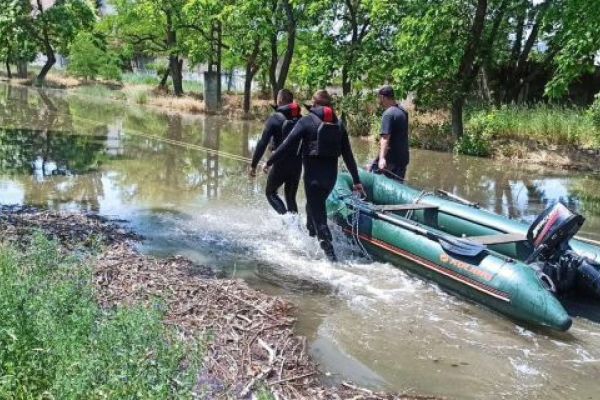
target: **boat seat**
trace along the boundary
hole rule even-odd
[[[515,243],[527,241],[526,235],[515,233],[509,233],[507,234],[498,234],[483,236],[476,236],[468,237],[468,239],[483,245],[493,245]]]
[[[421,203],[417,204],[416,202],[412,204],[392,205],[377,205],[373,207],[374,210],[380,212],[392,212],[403,211],[424,210],[437,210],[440,208],[437,206]]]

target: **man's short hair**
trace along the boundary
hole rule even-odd
[[[288,104],[292,103],[294,99],[293,93],[289,90],[284,88],[285,89],[281,89],[278,93],[278,97],[283,103]]]
[[[329,94],[327,90],[318,90],[313,96],[313,101],[315,105],[320,106],[331,106],[332,104],[332,98],[330,94]]]
[[[384,85],[386,86],[381,87],[378,92],[378,95],[391,99],[394,99],[395,97],[394,91],[393,87],[389,85]]]

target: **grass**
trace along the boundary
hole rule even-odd
[[[135,85],[145,85],[155,87],[157,87],[159,83],[159,77],[155,75],[151,75],[135,73],[124,73],[122,76],[122,81],[124,84]],[[189,93],[198,93],[198,94],[203,92],[203,82],[195,81],[183,80],[183,86],[184,92]],[[171,80],[169,79],[167,84],[171,86]]]
[[[526,141],[535,141],[544,145],[565,145],[583,148],[600,148],[600,130],[594,124],[592,119],[585,110],[576,108],[568,108],[544,105],[530,106],[504,106],[500,108],[474,111],[466,117],[466,133],[471,134],[478,134],[492,139]]]
[[[201,354],[198,347],[180,341],[173,331],[163,325],[160,302],[154,309],[120,307],[109,311],[99,308],[95,300],[92,282],[92,272],[79,260],[61,255],[55,244],[38,235],[24,254],[10,247],[0,246],[0,370],[0,398],[23,399],[56,398],[142,398],[147,399],[190,398]],[[183,362],[187,363],[188,368],[183,368]]]
[[[127,98],[126,94],[120,90],[115,90],[110,88],[105,85],[101,84],[92,84],[90,85],[85,85],[72,89],[73,93],[92,98],[100,99],[121,100],[126,100]]]
[[[471,109],[465,115],[465,140],[470,141],[465,147],[486,143],[490,145],[496,141],[507,141],[525,143],[534,142],[542,147],[559,146],[567,146],[585,149],[600,149],[600,112],[578,108],[563,107],[547,105],[525,106],[510,105],[497,108]],[[416,147],[438,150],[447,150],[452,148],[453,144],[451,133],[449,113],[441,110],[411,112],[411,144]],[[378,127],[377,123],[372,123],[370,131],[372,135],[378,133]]]
[[[159,83],[159,78],[154,75],[141,74],[135,73],[123,73],[122,76],[122,81],[124,84],[143,85],[157,86]]]

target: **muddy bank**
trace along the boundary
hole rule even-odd
[[[493,159],[531,165],[538,165],[548,167],[553,167],[568,170],[588,172],[600,172],[600,150],[588,149],[582,149],[566,146],[551,145],[547,146],[540,145],[534,142],[527,143],[512,141],[497,141],[491,146],[494,150]]]
[[[282,299],[266,295],[249,288],[243,281],[216,279],[211,267],[194,264],[185,258],[158,259],[141,255],[135,250],[136,235],[121,228],[116,223],[94,215],[60,214],[27,207],[0,207],[0,242],[11,243],[18,246],[27,246],[33,233],[37,231],[59,242],[64,252],[99,251],[93,266],[98,302],[106,309],[120,304],[156,306],[156,300],[161,298],[165,308],[165,323],[174,326],[189,340],[200,340],[206,343],[207,351],[197,385],[197,392],[208,398],[249,398],[260,390],[268,390],[276,399],[431,399],[432,397],[373,392],[346,382],[330,384],[324,381],[324,376],[308,353],[306,339],[294,333],[294,306]]]

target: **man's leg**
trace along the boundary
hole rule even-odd
[[[305,178],[304,184],[306,196],[306,215],[307,221],[306,226],[310,237],[315,237],[317,234],[316,228],[311,207],[311,204],[315,201],[313,198],[313,193],[309,186]]]
[[[298,208],[296,198],[299,185],[300,178],[301,172],[301,167],[296,170],[289,171],[284,184],[284,194],[288,212],[294,213],[298,213]]]
[[[321,247],[330,261],[337,261],[332,242],[333,241],[331,232],[329,229],[327,221],[326,204],[326,200],[329,194],[329,191],[319,188],[313,188],[313,201],[311,204],[311,210],[318,239]]]
[[[265,191],[267,199],[269,203],[273,208],[278,213],[282,215],[286,214],[287,210],[285,205],[282,200],[279,196],[277,192],[284,182],[283,175],[280,170],[277,166],[273,166],[270,171],[267,180]]]

